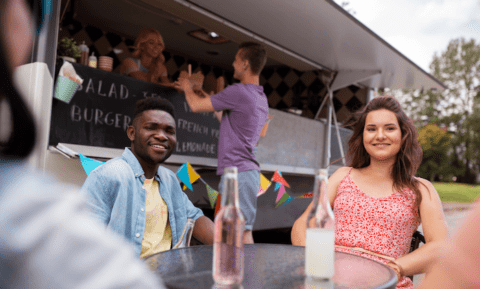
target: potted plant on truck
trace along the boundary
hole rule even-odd
[[[76,58],[78,58],[81,56],[81,52],[77,44],[73,38],[64,37],[58,42],[57,49],[57,55],[65,60],[72,62],[76,62]]]

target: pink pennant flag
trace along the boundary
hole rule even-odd
[[[279,189],[279,190],[275,204],[276,203],[278,203],[280,199],[281,199],[285,192],[285,189],[284,185],[281,185]]]

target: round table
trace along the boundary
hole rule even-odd
[[[354,288],[358,289],[369,288],[387,289],[396,287],[396,273],[384,264],[359,256],[341,252],[335,252],[335,274],[330,284],[317,285],[311,283],[312,281],[305,277],[304,269],[305,259],[305,248],[290,245],[268,244],[245,245],[244,252],[245,259],[244,270],[244,279],[240,288],[247,289],[292,288]],[[144,262],[162,279],[168,288],[209,288],[215,288],[212,274],[213,246],[196,246],[166,251],[147,257]]]

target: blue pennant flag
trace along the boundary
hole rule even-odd
[[[84,155],[80,154],[79,155],[80,159],[83,167],[87,175],[88,176],[91,172],[92,171],[99,166],[104,163],[105,162],[103,162],[86,157]]]
[[[287,200],[278,206],[278,207],[283,206],[289,203],[290,202],[295,198],[291,196],[287,199]]]
[[[190,181],[190,177],[189,176],[187,163],[184,163],[177,171],[176,173],[177,175],[183,183],[186,186],[192,191],[194,190]]]

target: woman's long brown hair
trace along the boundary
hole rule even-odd
[[[417,139],[418,133],[412,120],[406,115],[398,102],[395,98],[388,96],[378,96],[372,100],[360,111],[356,113],[354,119],[348,123],[353,124],[353,134],[349,140],[348,145],[347,158],[350,162],[350,166],[354,168],[363,168],[370,165],[370,157],[363,144],[363,135],[366,118],[369,112],[384,109],[391,111],[396,115],[401,130],[402,138],[401,147],[396,157],[396,160],[392,170],[393,188],[398,191],[402,191],[406,188],[411,189],[416,196],[415,204],[418,209],[422,199],[419,187],[420,183],[415,177],[417,170],[421,163],[423,154],[421,147]]]

